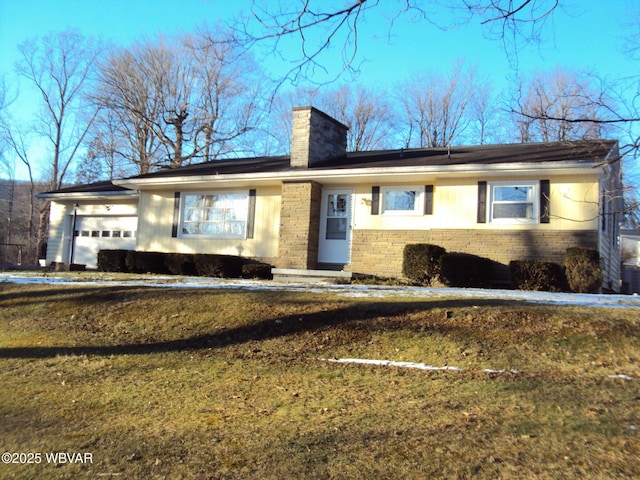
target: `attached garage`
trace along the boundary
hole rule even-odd
[[[41,263],[83,264],[90,269],[96,268],[98,251],[105,249],[113,249],[136,250],[139,195],[137,191],[117,186],[108,181],[85,185],[79,185],[36,195],[40,198],[50,202],[49,234],[45,259],[41,259]]]
[[[137,216],[77,216],[75,222],[73,255],[70,263],[83,264],[90,268],[97,268],[97,255],[100,250],[107,249],[115,249],[134,250],[136,243]]]

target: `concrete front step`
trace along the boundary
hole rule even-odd
[[[316,283],[320,282],[329,283],[350,283],[353,276],[352,272],[325,270],[286,269],[272,268],[273,281],[297,283]]]

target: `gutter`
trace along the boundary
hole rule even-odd
[[[130,199],[137,198],[140,194],[134,190],[126,190],[124,191],[120,191],[88,192],[47,192],[36,194],[36,198],[44,199],[82,200],[125,199]]]
[[[339,169],[313,169],[291,170],[278,172],[228,174],[217,174],[190,176],[180,175],[155,178],[153,177],[141,179],[132,178],[128,179],[113,180],[113,184],[130,189],[160,188],[169,186],[210,183],[239,183],[243,182],[278,183],[289,181],[329,180],[334,181],[353,179],[375,179],[381,177],[395,177],[424,175],[435,176],[440,178],[470,176],[485,174],[499,174],[503,175],[522,174],[540,175],[542,171],[559,174],[594,173],[594,169],[601,166],[592,162],[578,161],[556,162],[533,163],[528,162],[514,163],[507,164],[503,163],[476,165],[467,164],[442,166],[419,166],[363,168]]]

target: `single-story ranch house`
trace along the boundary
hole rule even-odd
[[[600,250],[604,288],[620,290],[620,262],[618,226],[621,208],[620,160],[616,141],[609,140],[346,152],[347,127],[314,107],[298,107],[294,108],[291,155],[232,159],[190,165],[97,184],[74,186],[40,195],[51,201],[47,262],[76,263],[95,268],[99,249],[133,249],[141,251],[230,254],[254,258],[272,264],[278,271],[323,269],[391,277],[402,277],[402,257],[405,244],[428,243],[443,246],[447,251],[476,254],[506,265],[512,260],[540,259],[562,263],[567,247],[582,246]]]

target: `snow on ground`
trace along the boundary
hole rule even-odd
[[[617,308],[640,308],[640,296],[541,292],[493,289],[433,288],[400,286],[342,285],[315,283],[287,283],[263,280],[220,279],[216,278],[147,275],[125,277],[103,273],[25,272],[0,272],[0,281],[18,284],[47,284],[89,286],[141,286],[163,288],[214,288],[225,289],[258,290],[301,291],[312,293],[331,293],[348,297],[375,298],[398,297],[427,300],[475,299],[480,300],[500,300],[546,304]]]
[[[318,360],[332,363],[351,364],[355,364],[392,367],[407,368],[431,371],[462,371],[463,369],[459,367],[446,365],[442,366],[434,366],[421,363],[401,361],[384,360],[349,358],[332,358],[318,358]],[[483,372],[491,374],[500,374],[505,373],[516,374],[519,372],[514,369],[506,370],[502,369],[498,370],[492,369],[482,369]],[[621,376],[615,375],[610,375],[611,378],[618,378]],[[631,377],[627,377],[624,379],[631,379]]]
[[[140,286],[164,288],[214,288],[223,289],[299,291],[318,293],[328,292],[349,297],[373,298],[400,297],[413,299],[436,300],[458,299],[501,300],[557,305],[618,308],[637,308],[640,315],[640,296],[538,292],[510,290],[443,288],[432,288],[397,286],[337,285],[329,284],[283,283],[273,281],[220,279],[203,277],[154,276],[118,277],[104,273],[86,274],[77,274],[30,272],[0,272],[0,283],[5,282],[19,284],[43,284],[110,287],[119,286]],[[463,371],[459,366],[433,366],[421,363],[386,360],[350,358],[331,359],[319,358],[317,360],[335,363],[368,365],[407,368],[432,371]],[[503,370],[483,369],[488,374],[518,374],[517,370]],[[621,374],[611,374],[608,378],[630,381],[633,377]]]
[[[434,366],[421,363],[402,361],[383,360],[373,359],[349,358],[318,358],[317,360],[326,362],[344,364],[354,364],[374,366],[393,367],[414,369],[430,371],[456,371],[460,372],[464,370],[460,367],[447,365],[441,366]],[[492,369],[487,368],[479,370],[492,375],[509,373],[507,374],[517,375],[520,371],[513,369],[506,370],[504,369]],[[631,381],[635,378],[624,374],[610,374],[606,378],[615,379],[619,379],[627,381]]]

